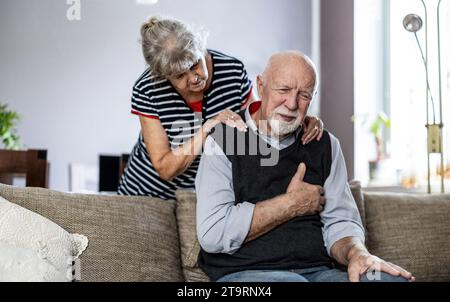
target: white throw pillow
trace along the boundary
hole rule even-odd
[[[69,272],[60,272],[47,260],[40,257],[38,253],[33,250],[20,247],[16,247],[7,245],[0,246],[0,282],[63,282],[70,281],[71,277]]]
[[[9,259],[16,263],[22,263],[19,259],[25,255],[29,256],[35,254],[29,264],[32,267],[43,269],[43,266],[50,265],[54,267],[59,274],[63,274],[70,277],[72,270],[72,262],[76,260],[86,248],[88,244],[88,240],[86,236],[75,234],[71,234],[66,231],[57,224],[42,216],[0,197],[0,247],[4,248],[8,255],[13,255],[12,249],[17,247],[18,251],[17,259]],[[10,265],[11,272],[18,270],[20,266],[14,265]],[[2,256],[2,261],[7,264],[7,260]],[[27,273],[27,277],[33,274]],[[66,281],[72,281],[69,277]],[[50,281],[61,281],[59,280],[47,280]]]

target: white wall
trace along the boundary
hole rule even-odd
[[[50,187],[59,190],[68,190],[68,164],[73,162],[97,165],[99,153],[117,153],[130,152],[138,136],[139,126],[137,118],[129,113],[131,87],[145,67],[138,42],[140,25],[149,15],[164,14],[201,25],[210,30],[209,47],[235,56],[243,60],[252,78],[263,69],[267,57],[273,52],[286,49],[299,49],[310,55],[311,49],[311,0],[191,0],[162,0],[154,6],[137,5],[132,0],[81,0],[81,21],[68,21],[66,17],[68,6],[65,0],[1,0],[0,5],[0,102],[6,102],[24,117],[18,129],[27,148],[48,148],[48,156],[51,163]]]

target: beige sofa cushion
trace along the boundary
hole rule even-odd
[[[176,214],[178,225],[178,230],[180,239],[181,259],[185,280],[189,282],[202,282],[209,281],[209,279],[205,273],[198,267],[197,260],[200,250],[200,246],[196,234],[196,195],[194,191],[184,190],[178,190],[176,193],[177,205],[176,210]]]
[[[370,251],[381,258],[399,265],[412,272],[416,277],[418,281],[450,281],[450,195],[415,195],[388,193],[364,193],[367,230],[370,235],[368,245]]]
[[[179,245],[174,210],[175,202],[145,197],[93,195],[63,193],[39,188],[16,188],[0,184],[0,195],[12,202],[16,203],[53,221],[71,233],[80,233],[86,235],[89,239],[89,246],[81,256],[81,281],[183,281],[179,252]]]
[[[362,191],[361,184],[359,181],[351,180],[349,183],[350,188],[355,201],[361,217],[362,223],[364,228],[366,227],[365,220],[365,210],[364,199]]]

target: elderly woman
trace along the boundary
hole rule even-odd
[[[126,169],[120,181],[118,195],[141,195],[157,197],[164,199],[173,199],[175,190],[179,188],[194,188],[195,178],[203,145],[212,128],[221,122],[246,132],[246,125],[238,114],[247,104],[253,101],[252,84],[242,63],[237,59],[214,50],[206,49],[206,37],[202,31],[195,30],[175,19],[153,17],[141,26],[142,47],[144,56],[149,67],[138,79],[133,87],[132,98],[132,113],[140,117],[141,131],[137,142],[133,149]],[[321,138],[323,129],[322,122],[317,118],[308,118],[305,127],[304,143]]]

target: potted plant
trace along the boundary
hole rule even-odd
[[[390,130],[391,124],[391,120],[383,111],[379,111],[375,117],[368,114],[362,115],[361,118],[353,116],[351,121],[355,122],[355,120],[360,119],[363,126],[368,127],[369,132],[373,135],[374,143],[375,149],[376,147],[375,157],[369,160],[369,176],[371,180],[375,179],[381,161],[387,157],[385,150],[385,146],[383,136],[383,127]]]
[[[391,123],[391,122],[388,116],[383,112],[379,112],[376,117],[374,121],[372,122],[370,127],[370,131],[374,137],[377,150],[377,156],[375,160],[378,161],[383,160],[386,155],[384,149],[383,139],[382,132],[382,126],[386,127],[386,129],[390,129]]]
[[[0,138],[3,144],[5,149],[14,150],[19,150],[22,146],[20,138],[16,133],[16,128],[17,124],[20,120],[20,116],[16,111],[8,110],[8,106],[5,104],[0,104]]]

